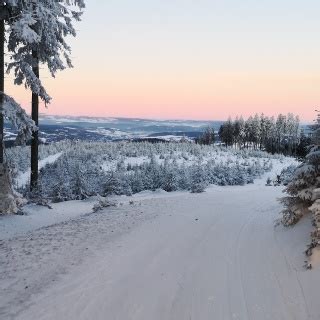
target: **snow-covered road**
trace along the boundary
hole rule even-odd
[[[320,305],[318,299],[320,288],[320,270],[318,266],[309,272],[303,268],[304,259],[303,251],[309,239],[310,221],[307,217],[294,228],[274,227],[274,221],[278,218],[281,207],[276,198],[281,196],[281,187],[265,187],[261,180],[258,184],[241,187],[213,187],[203,194],[176,193],[166,197],[143,198],[134,205],[125,204],[106,213],[93,214],[71,221],[35,231],[29,235],[0,242],[0,318],[4,319],[115,320],[210,320],[231,320],[235,319],[252,320],[320,320]],[[118,222],[109,217],[117,215]]]

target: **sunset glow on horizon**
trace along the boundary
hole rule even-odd
[[[281,1],[271,0],[266,3],[249,0],[241,2],[234,0],[219,1],[215,0],[173,0],[153,1],[139,0],[134,2],[126,0],[108,1],[89,0],[81,23],[75,25],[79,35],[74,39],[70,39],[74,68],[59,73],[53,80],[45,70],[41,70],[42,79],[53,100],[48,109],[41,107],[41,113],[61,115],[79,115],[113,117],[132,117],[168,119],[221,120],[242,115],[247,117],[256,113],[274,115],[291,112],[300,116],[302,121],[311,122],[315,117],[315,108],[320,105],[320,45],[318,40],[320,32],[320,3],[313,0],[307,2],[285,0]],[[6,80],[6,90],[29,112],[31,96],[24,88],[13,85],[11,75]]]

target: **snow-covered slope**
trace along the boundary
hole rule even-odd
[[[307,271],[303,268],[303,250],[311,227],[309,218],[305,218],[294,229],[274,228],[274,222],[281,208],[277,200],[282,191],[282,187],[265,187],[263,178],[254,185],[227,187],[212,187],[204,194],[172,193],[168,196],[147,194],[134,196],[134,204],[125,203],[117,208],[107,209],[100,213],[84,215],[80,218],[34,231],[26,236],[4,240],[0,244],[0,317],[4,319],[138,319],[220,319],[252,319],[256,320],[272,319],[320,319],[320,307],[317,299],[320,282],[320,268]]]

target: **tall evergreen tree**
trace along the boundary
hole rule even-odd
[[[259,143],[261,135],[261,129],[260,118],[257,113],[252,120],[252,131],[251,136],[252,134],[252,140],[254,149],[256,149]]]
[[[5,38],[5,15],[4,17],[5,9],[4,0],[0,0],[0,165],[3,165],[4,161],[4,106],[4,58]]]
[[[63,70],[67,67],[72,67],[70,55],[71,49],[64,39],[69,35],[76,36],[76,32],[72,23],[74,20],[79,22],[82,12],[82,10],[85,6],[83,0],[63,0],[59,1],[53,0],[45,0],[37,1],[29,0],[19,1],[21,13],[15,20],[12,26],[13,29],[23,26],[27,23],[30,30],[19,37],[15,35],[9,38],[9,48],[13,52],[12,61],[8,66],[8,72],[13,69],[15,74],[15,83],[20,84],[24,83],[26,87],[30,88],[32,92],[32,117],[36,124],[38,124],[39,108],[39,96],[46,104],[50,102],[51,98],[46,91],[39,77],[39,64],[47,66],[53,78],[58,70]],[[36,131],[33,135],[31,153],[31,190],[36,188],[38,179],[38,134]]]
[[[0,214],[7,213],[16,213],[18,209],[16,205],[16,195],[13,191],[10,174],[9,170],[5,162],[4,149],[4,119],[7,118],[15,125],[19,132],[18,136],[20,140],[25,141],[28,134],[35,129],[33,124],[21,108],[12,98],[5,95],[4,81],[5,63],[4,59],[5,51],[5,37],[6,33],[5,24],[7,23],[9,26],[12,21],[12,17],[17,16],[19,13],[17,6],[17,2],[13,0],[0,0]],[[16,30],[16,35],[22,30]],[[10,34],[10,28],[9,30],[9,36]]]
[[[314,231],[312,233],[312,241],[306,253],[311,254],[313,248],[320,245],[320,117],[319,115],[316,124],[313,128],[312,144],[309,152],[305,159],[295,172],[292,181],[287,185],[286,192],[290,195],[280,200],[285,204],[285,208],[283,212],[283,218],[282,220],[284,225],[292,225],[299,221],[302,216],[309,211],[311,211],[313,215],[313,223],[315,227]]]
[[[203,133],[196,141],[196,142],[200,144],[209,145],[214,144],[215,140],[215,133],[214,128],[212,128],[208,126]]]

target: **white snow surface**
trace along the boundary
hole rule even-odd
[[[212,186],[203,194],[152,192],[144,192],[131,198],[121,197],[116,199],[124,204],[96,213],[86,213],[69,220],[12,237],[0,240],[0,319],[66,319],[71,320],[92,319],[125,320],[204,319],[231,320],[235,319],[254,320],[313,320],[320,319],[320,306],[318,299],[320,284],[320,269],[318,265],[307,271],[303,266],[305,258],[303,254],[312,227],[310,218],[306,217],[293,228],[274,227],[274,222],[278,218],[281,206],[276,199],[282,195],[282,187],[265,187],[266,176],[276,175],[285,164],[278,163],[270,173],[252,185],[225,187]],[[79,206],[76,202],[61,204],[61,209],[68,211]],[[54,215],[61,214],[56,206]]]
[[[52,209],[47,208],[49,207],[35,205],[33,204],[23,207],[24,215],[18,216],[14,215],[4,216],[0,216],[0,240],[9,239],[13,237],[16,237],[34,230],[67,221],[78,217],[92,211],[93,206],[96,201],[95,199],[90,199],[83,201],[72,201],[50,204]]]

